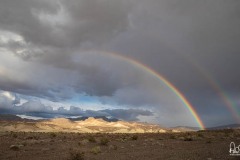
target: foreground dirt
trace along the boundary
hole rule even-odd
[[[163,159],[178,160],[182,159],[187,160],[202,159],[200,160],[229,159],[240,159],[240,156],[229,156],[229,146],[230,142],[235,142],[236,146],[240,144],[240,130],[223,130],[221,131],[207,131],[183,133],[134,134],[90,134],[68,133],[40,133],[18,132],[0,132],[0,159],[5,160],[80,160],[84,159],[89,160],[146,160],[150,159],[158,160]]]

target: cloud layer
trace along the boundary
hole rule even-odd
[[[50,106],[45,105],[41,102],[36,100],[30,100],[21,104],[20,105],[19,97],[8,92],[4,91],[2,91],[0,97],[0,109],[1,113],[16,114],[21,114],[38,117],[46,118],[67,117],[76,116],[81,117],[79,116],[86,117],[92,117],[101,116],[112,117],[123,120],[132,121],[139,121],[138,116],[152,116],[154,115],[151,111],[139,109],[116,109],[94,110],[84,110],[78,107],[70,106],[69,110],[64,108],[65,107],[59,107],[59,108],[55,110]]]

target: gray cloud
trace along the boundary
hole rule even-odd
[[[27,43],[29,43],[41,46],[58,47],[62,48],[65,47],[72,47],[80,45],[81,42],[96,41],[101,42],[105,39],[112,36],[125,29],[128,25],[128,14],[129,6],[127,1],[119,1],[115,2],[109,0],[105,1],[93,0],[89,1],[83,0],[77,1],[73,0],[69,1],[60,1],[56,0],[52,1],[42,1],[32,0],[34,1],[25,0],[20,2],[16,0],[10,1],[3,1],[1,3],[0,21],[1,29],[16,33],[21,35]]]
[[[4,96],[1,96],[0,99],[1,108],[4,109],[11,109],[13,105],[13,101],[8,98]]]
[[[103,110],[103,112],[105,112],[112,116],[117,118],[120,119],[131,121],[139,121],[138,116],[153,116],[153,113],[152,112],[147,110],[133,109],[123,110],[125,109],[116,109],[114,110]]]
[[[94,0],[90,1],[83,0],[79,1],[44,1],[29,1],[25,0],[20,3],[18,1],[0,2],[2,7],[1,11],[1,15],[9,15],[0,19],[0,28],[2,32],[9,31],[8,35],[3,36],[3,39],[11,35],[10,39],[0,43],[2,48],[6,49],[24,60],[33,60],[45,65],[50,65],[49,68],[54,67],[64,69],[76,70],[85,78],[84,83],[77,86],[74,83],[76,90],[78,86],[81,92],[87,92],[87,94],[110,95],[119,87],[109,84],[110,88],[102,88],[102,82],[108,81],[109,74],[99,69],[99,66],[92,66],[88,64],[82,64],[74,62],[71,55],[81,46],[87,43],[98,45],[98,44],[106,42],[107,39],[114,36],[128,28],[128,13],[131,8],[131,3],[127,1],[120,1],[116,2],[110,1],[98,1]],[[25,89],[30,88],[34,91],[27,91],[31,94],[34,92],[38,95],[36,87],[24,84],[20,84],[12,76],[11,78],[13,86],[19,85]],[[44,90],[47,92],[40,96],[52,97],[52,90],[56,90],[59,88],[45,88],[42,86],[41,91]],[[4,85],[1,89],[10,90],[10,89]],[[35,64],[30,64],[34,68]],[[63,75],[68,73],[63,71]],[[51,89],[51,93],[47,91]],[[3,83],[8,80],[3,80]],[[16,89],[18,87],[11,87]]]
[[[52,107],[43,105],[41,102],[37,101],[29,101],[25,103],[20,106],[17,107],[18,110],[22,110],[20,111],[26,113],[30,112],[28,113],[34,112],[34,113],[38,112],[42,112],[51,113],[53,111]]]
[[[40,101],[35,100],[30,100],[20,105],[16,105],[16,103],[19,104],[19,97],[12,95],[5,91],[5,95],[3,91],[0,97],[0,109],[1,113],[20,114],[30,115],[33,116],[47,118],[63,117],[76,116],[90,117],[103,116],[109,116],[123,120],[138,121],[138,116],[153,116],[153,114],[151,111],[138,109],[114,109],[108,110],[110,109],[94,111],[96,110],[84,110],[80,108],[72,106],[71,105],[69,109],[65,109],[64,107],[60,107],[56,110],[52,110],[54,109],[50,106],[47,106],[40,102]]]

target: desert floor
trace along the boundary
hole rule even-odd
[[[229,156],[230,143],[234,141],[236,145],[240,145],[240,130],[223,130],[221,131],[203,131],[183,133],[170,133],[148,134],[91,134],[69,133],[58,133],[8,132],[0,132],[0,160],[80,160],[84,159],[89,160],[145,160],[152,159],[157,160],[164,159],[177,160],[184,159],[192,160],[196,159],[207,160],[240,159],[240,156]]]

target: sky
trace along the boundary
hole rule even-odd
[[[7,113],[38,118],[49,118],[79,116],[107,116],[129,121],[139,121],[159,124],[165,126],[199,126],[194,116],[178,94],[157,75],[163,77],[168,83],[172,84],[194,109],[197,115],[206,127],[235,123],[240,123],[240,71],[240,44],[240,1],[235,0],[136,0],[22,0],[0,0],[0,113]]]

